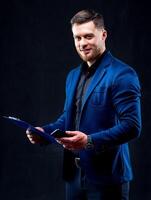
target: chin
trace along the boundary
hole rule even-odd
[[[83,61],[87,62],[93,60],[93,57],[91,56],[86,56],[88,57],[84,56],[80,56]]]

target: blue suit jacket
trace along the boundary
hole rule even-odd
[[[85,171],[87,177],[90,181],[103,184],[124,182],[132,179],[132,173],[128,146],[127,142],[139,136],[141,128],[140,98],[140,86],[136,72],[130,67],[114,57],[108,52],[107,52],[96,71],[86,92],[82,105],[82,109],[80,117],[80,131],[81,131],[87,134],[91,134],[95,149],[89,150],[82,149],[79,153],[81,159],[80,164]],[[80,76],[81,68],[80,66],[71,71],[67,77],[66,86],[66,99],[63,113],[56,122],[44,126],[45,131],[51,131],[57,128],[64,130],[73,130],[73,114],[74,100],[76,88]],[[65,179],[69,179],[73,174],[74,169],[72,161],[72,153],[65,150],[64,169]]]

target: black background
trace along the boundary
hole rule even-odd
[[[150,8],[148,3],[143,1],[117,0],[112,1],[110,0],[69,0],[61,1],[39,0],[6,0],[0,3],[0,115],[12,115],[28,121],[34,125],[40,126],[55,120],[62,111],[65,97],[64,87],[67,73],[81,61],[75,51],[69,22],[71,17],[78,11],[82,9],[89,8],[95,9],[103,14],[108,32],[107,48],[111,51],[113,55],[119,58],[130,65],[136,70],[141,81],[142,89],[142,111],[143,123],[142,134],[139,140],[135,140],[130,143],[131,155],[134,171],[134,179],[131,184],[130,200],[151,200],[150,184],[151,172],[151,153],[150,149],[151,139],[150,129],[151,131],[150,112],[151,105],[150,80],[150,39]],[[64,185],[61,178],[62,174],[62,147],[51,145],[47,147],[40,147],[37,145],[31,145],[24,134],[23,130],[5,122],[1,118],[0,145],[0,198],[4,200],[12,199],[19,200],[64,200]]]

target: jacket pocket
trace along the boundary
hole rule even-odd
[[[107,102],[106,103],[105,92],[93,92],[92,96],[91,97],[91,104],[95,106],[96,105],[100,106],[104,106]]]

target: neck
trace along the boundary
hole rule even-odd
[[[88,68],[89,67],[90,67],[96,62],[97,58],[95,60],[91,61],[87,61]]]
[[[92,60],[88,61],[87,60],[87,65],[90,67],[95,63],[98,58],[102,56],[102,55],[106,49],[105,47],[100,53],[101,54],[98,54],[96,58]]]

